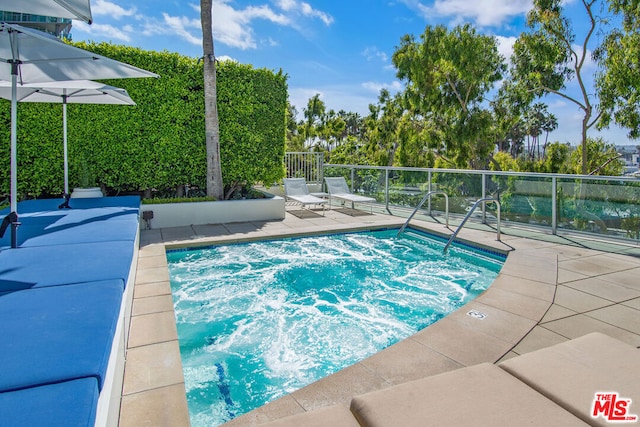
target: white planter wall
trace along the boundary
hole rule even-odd
[[[140,225],[142,229],[146,228],[146,222],[143,218],[146,211],[153,211],[153,219],[149,220],[152,229],[193,225],[214,224],[255,221],[282,220],[285,216],[285,202],[282,197],[276,196],[271,198],[257,199],[202,202],[156,204],[142,204],[141,208]]]

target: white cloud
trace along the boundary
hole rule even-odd
[[[279,0],[275,2],[276,10],[267,4],[251,6],[240,9],[235,9],[233,0],[219,0],[214,2],[212,11],[214,38],[215,42],[241,49],[254,49],[259,46],[253,27],[254,21],[263,20],[281,26],[294,28],[299,31],[304,31],[307,27],[301,26],[300,21],[306,18],[318,19],[328,26],[334,19],[329,15],[312,7],[307,3],[294,0]],[[200,5],[196,3],[187,3],[196,14],[173,15],[168,13],[161,13],[162,18],[154,18],[137,13],[135,7],[126,9],[108,0],[96,0],[92,8],[95,15],[109,16],[117,20],[123,17],[134,17],[138,22],[137,32],[146,36],[173,35],[193,45],[201,45],[202,35],[200,16]],[[81,32],[97,36],[110,38],[128,42],[135,38],[135,31],[130,23],[121,29],[112,26],[95,24],[89,26],[74,23],[74,28]],[[277,40],[266,36],[259,42],[273,46],[278,44]]]
[[[242,49],[255,48],[256,44],[252,30],[249,25],[252,19],[265,18],[277,23],[282,23],[286,18],[275,14],[266,7],[250,7],[243,10],[235,10],[223,1],[214,3],[212,12],[213,20],[214,41]],[[163,12],[163,21],[147,20],[144,24],[144,35],[176,35],[191,44],[196,45],[202,45],[202,32],[199,14],[199,6],[192,3],[191,7],[198,12],[198,16],[194,18],[183,16],[172,16]]]
[[[372,92],[379,93],[381,89],[386,89],[393,93],[400,91],[403,87],[399,81],[395,80],[393,82],[389,83],[370,82],[366,82],[362,83],[362,87]]]
[[[288,11],[287,12],[295,10],[297,3],[295,0],[279,0],[275,1],[275,3],[278,7],[284,11]]]
[[[106,24],[98,24],[94,23],[90,25],[80,21],[74,21],[72,29],[85,33],[91,34],[98,37],[103,37],[113,41],[129,42],[133,39],[131,37],[132,29],[130,25],[126,25],[121,28],[119,28]]]
[[[214,40],[225,45],[242,49],[255,49],[257,45],[254,32],[251,25],[254,20],[262,19],[283,26],[292,26],[292,21],[287,15],[274,12],[268,5],[256,6],[250,6],[244,9],[235,9],[229,4],[229,0],[214,2],[212,11],[213,21]],[[144,25],[144,35],[174,34],[194,45],[200,45],[202,39],[199,5],[191,4],[191,7],[199,13],[195,19],[184,16],[172,16],[166,13],[163,14],[163,22],[147,21]],[[266,42],[271,45],[275,43],[271,38]]]
[[[513,53],[513,47],[517,38],[513,37],[495,36],[497,43],[498,52],[504,57],[506,62],[509,63],[511,57]]]
[[[387,54],[379,50],[375,47],[367,47],[362,53],[362,54],[367,60],[368,61],[372,61],[376,59],[378,59],[383,62],[387,62],[388,58]]]
[[[95,0],[91,6],[92,15],[103,16],[109,16],[117,20],[123,17],[127,17],[132,16],[136,13],[136,8],[125,9],[118,5],[107,0]]]
[[[299,5],[301,6],[301,11],[304,16],[317,18],[321,20],[326,26],[331,25],[333,21],[333,17],[321,11],[313,9],[308,3],[303,2]]]
[[[297,0],[278,0],[274,2],[282,11],[293,14],[298,14],[310,18],[318,18],[327,26],[333,24],[333,17],[326,13],[313,8],[309,3],[296,1]]]
[[[437,17],[449,17],[454,24],[471,21],[480,27],[499,26],[514,16],[523,15],[531,9],[532,5],[532,0],[476,0],[472,1],[466,0],[436,0],[433,6],[427,6],[422,1],[414,0],[402,0],[403,3],[412,8],[419,11],[427,20]]]
[[[166,25],[159,27],[149,27],[150,34],[153,34],[153,31],[167,34],[172,33],[183,39],[189,43],[196,45],[202,45],[202,37],[198,35],[193,34],[194,32],[198,34],[198,31],[201,31],[201,24],[199,19],[191,19],[184,17],[176,17],[163,13],[164,22]]]

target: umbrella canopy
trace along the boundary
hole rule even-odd
[[[125,89],[120,88],[88,80],[72,80],[70,81],[59,81],[27,84],[17,86],[17,101],[21,102],[94,104],[135,105],[135,103],[130,97]],[[0,80],[0,97],[8,100],[12,100],[12,83]]]
[[[2,23],[0,27],[0,80],[11,81],[13,76],[17,77],[17,82],[21,84],[39,83],[53,81],[106,79],[140,77],[158,77],[158,75],[141,69],[76,47],[65,43],[53,36],[46,33],[12,24]]]
[[[23,84],[57,81],[125,78],[140,77],[158,77],[158,75],[141,69],[64,43],[58,39],[45,33],[15,25],[4,23],[0,25],[0,80],[12,81],[11,134],[11,212],[17,212],[17,148],[17,83]],[[15,220],[12,229],[12,246],[14,246],[15,231],[18,225]]]
[[[64,163],[64,192],[69,195],[67,133],[67,103],[88,104],[136,105],[125,89],[119,88],[88,80],[74,81],[52,82],[36,84],[21,85],[16,88],[17,102],[63,103],[63,141]],[[10,100],[12,99],[12,86],[10,82],[0,81],[0,97]]]
[[[89,0],[0,0],[0,10],[21,13],[25,13],[46,16],[63,18],[78,19],[86,22],[92,24],[92,17]]]

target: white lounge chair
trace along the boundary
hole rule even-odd
[[[376,200],[375,198],[357,195],[352,193],[349,188],[344,177],[325,177],[325,181],[330,198],[329,201],[331,208],[331,199],[334,198],[344,201],[350,201],[352,209],[355,209],[355,203],[370,203],[371,213],[373,204]]]
[[[285,199],[294,201],[301,204],[304,207],[308,205],[321,205],[322,209],[322,213],[324,216],[324,210],[325,206],[328,201],[325,199],[311,195],[309,192],[306,182],[304,178],[286,178],[283,180],[285,192]]]

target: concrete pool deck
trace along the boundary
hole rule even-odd
[[[591,332],[600,332],[640,348],[640,246],[585,237],[553,236],[542,231],[505,227],[503,222],[501,242],[496,241],[495,229],[477,224],[469,224],[459,233],[459,238],[509,253],[506,263],[491,287],[476,299],[445,318],[412,336],[360,362],[229,422],[225,426],[251,426],[340,403],[348,408],[352,397],[412,380],[486,362],[494,363],[573,339]],[[213,243],[303,235],[325,232],[400,226],[406,218],[379,213],[350,216],[336,209],[326,211],[325,216],[289,205],[284,221],[181,227],[142,231],[121,407],[120,426],[188,426],[189,419],[165,252],[165,248],[205,245]],[[412,220],[412,225],[437,233],[452,234],[442,224],[425,217]]]

